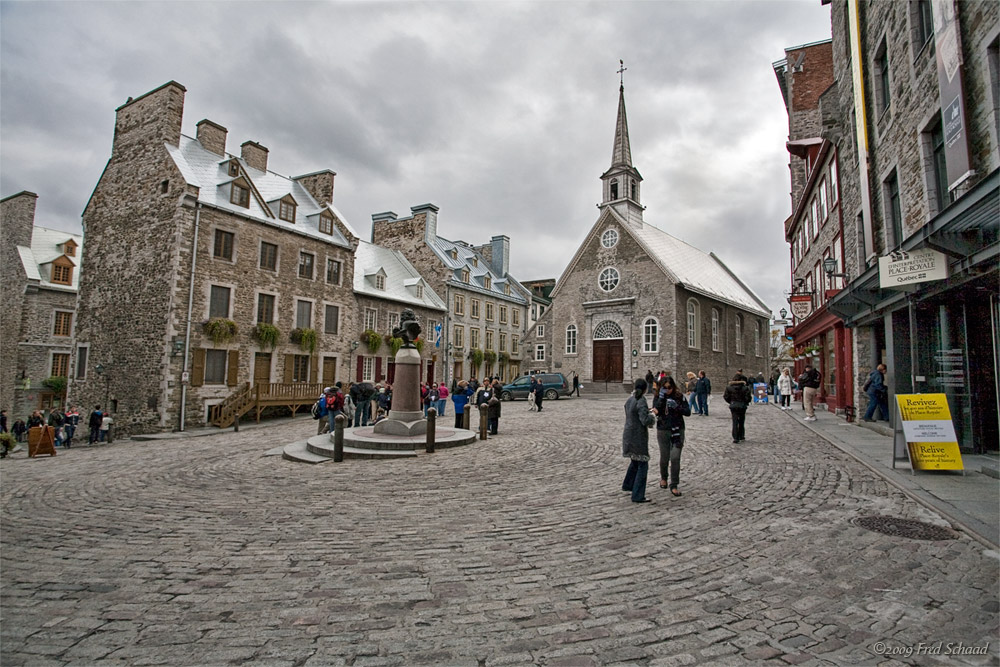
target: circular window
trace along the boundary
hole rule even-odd
[[[601,241],[604,248],[611,248],[615,246],[619,240],[619,236],[617,231],[613,229],[608,229],[602,234]]]
[[[599,277],[599,285],[602,290],[609,292],[615,289],[619,282],[619,273],[616,269],[608,267],[602,271]]]

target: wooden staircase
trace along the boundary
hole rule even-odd
[[[317,400],[323,389],[323,384],[305,383],[258,383],[254,385],[247,382],[239,386],[224,400],[210,409],[209,423],[220,428],[225,428],[233,425],[235,421],[251,410],[256,410],[256,421],[259,422],[263,408],[270,406],[281,406],[289,408],[293,414],[304,405],[310,405]]]
[[[222,402],[212,407],[210,414],[210,424],[222,428],[230,426],[254,406],[254,393],[249,381],[239,387]]]

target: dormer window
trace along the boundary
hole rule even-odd
[[[240,184],[233,182],[231,186],[231,193],[230,202],[235,205],[240,207],[249,208],[249,189]]]
[[[504,287],[504,291],[505,295],[510,295],[511,293],[511,288],[509,284],[505,284]]]
[[[470,279],[470,274],[468,270],[464,270],[461,272],[462,282],[467,283],[469,283]]]
[[[485,275],[483,279],[483,285],[485,289],[491,289],[491,279],[489,275]]]
[[[318,227],[320,232],[326,234],[333,235],[334,224],[332,216],[325,212],[320,215]]]
[[[472,257],[471,262],[474,267],[478,267],[478,258],[476,257]]]
[[[72,285],[72,273],[73,267],[71,263],[67,260],[61,258],[52,264],[51,282],[57,284],[68,285]]]
[[[295,218],[296,206],[293,201],[281,200],[279,203],[279,219],[293,223],[295,223]]]
[[[450,250],[450,255],[453,260],[457,260],[458,256],[457,250],[455,249]]]
[[[73,240],[67,240],[63,245],[63,251],[65,255],[70,256],[75,256],[77,245]]]
[[[375,275],[375,285],[376,289],[381,290],[385,290],[386,286],[386,276],[380,273]]]
[[[231,160],[228,164],[228,172],[229,176],[233,177],[238,176],[240,172],[239,163],[235,160]]]
[[[424,294],[424,290],[423,285],[417,283],[416,288],[416,296],[419,298],[423,298]]]

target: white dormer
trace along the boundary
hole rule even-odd
[[[403,282],[404,287],[418,299],[424,299],[424,293],[425,283],[421,277],[405,279]]]
[[[382,291],[386,291],[386,284],[387,272],[380,266],[366,271],[365,276],[376,289]]]
[[[307,216],[307,219],[311,224],[316,226],[316,228],[320,233],[334,236],[336,227],[333,213],[325,208],[317,213]]]
[[[285,195],[267,202],[268,206],[273,212],[277,214],[278,219],[294,224],[296,219],[296,215],[298,203],[290,193],[286,193]]]

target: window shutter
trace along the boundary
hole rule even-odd
[[[238,380],[239,360],[239,350],[230,350],[228,356],[227,381],[227,385],[231,387],[236,385]]]
[[[381,381],[382,377],[382,357],[375,357],[375,367],[374,378],[375,382]]]
[[[202,386],[204,383],[204,378],[206,351],[204,348],[198,348],[194,350],[191,372],[190,381],[191,386]]]
[[[293,382],[294,359],[294,355],[290,354],[286,354],[284,357],[284,383],[288,384]]]
[[[363,374],[364,356],[358,355],[357,359],[356,378],[356,382],[360,382],[364,381]]]
[[[310,356],[310,380],[314,383],[320,382],[319,369],[319,356],[315,354]]]

